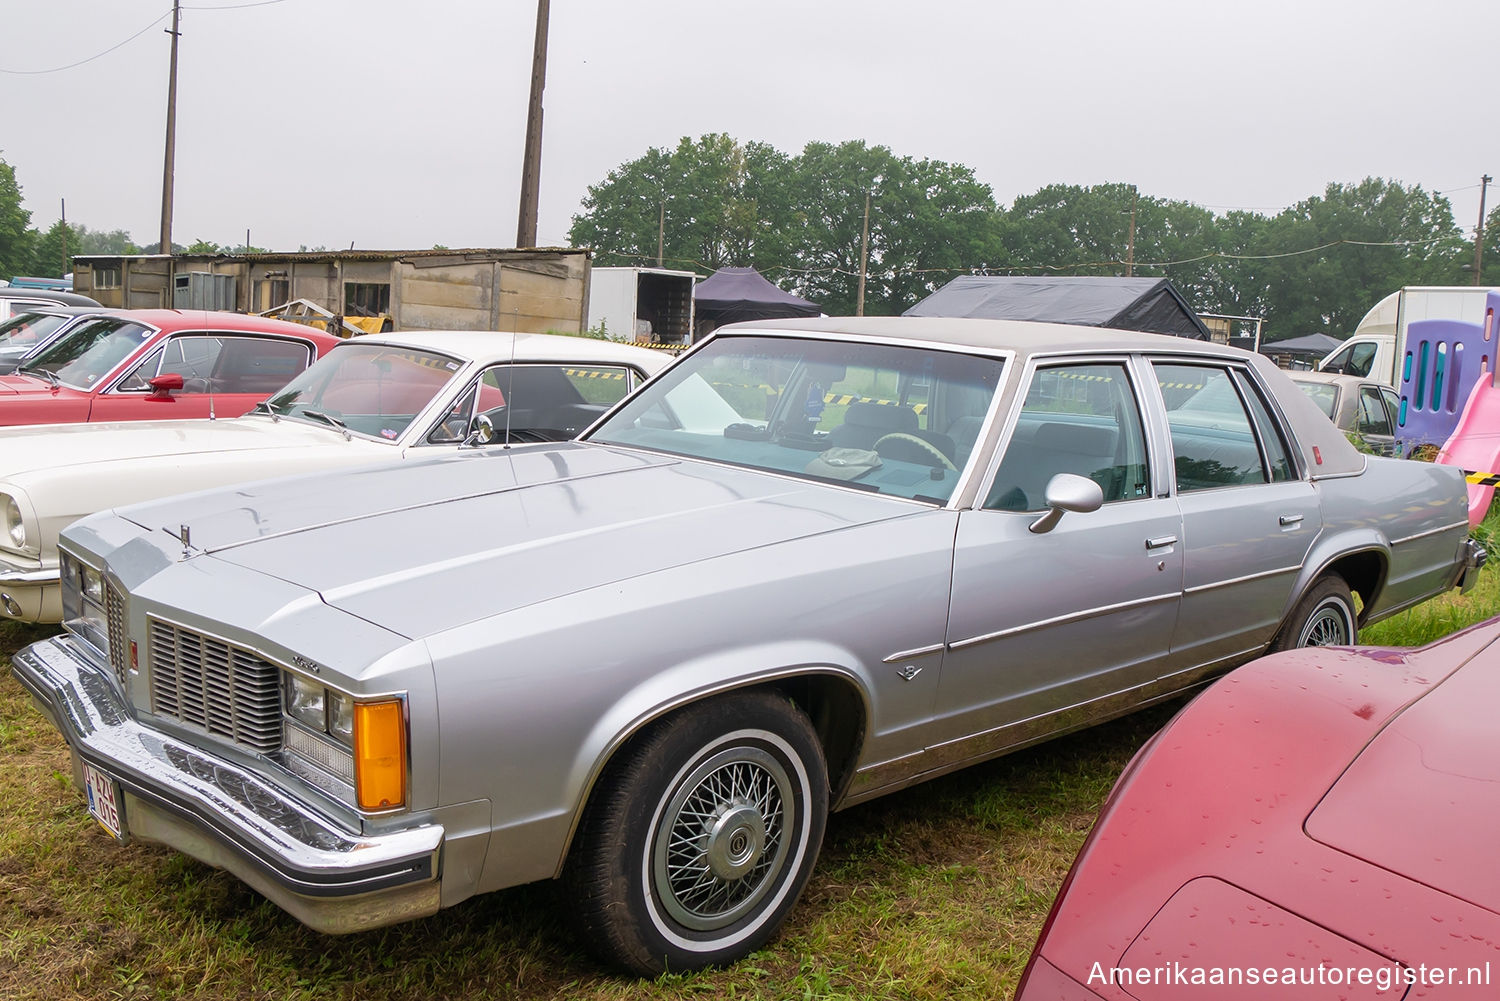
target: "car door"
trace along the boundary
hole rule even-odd
[[[928,751],[935,766],[985,754],[1070,724],[1070,714],[1095,715],[1159,676],[1179,606],[1182,573],[1181,524],[1178,509],[1152,464],[1138,390],[1147,371],[1118,356],[1082,361],[1036,365],[981,507],[961,513],[957,530],[947,648],[937,700],[934,745]],[[1097,511],[1068,513],[1049,531],[1032,531],[1044,509],[1047,482],[1064,471],[1090,478],[1100,485],[1105,501]]]
[[[1172,675],[1244,660],[1272,640],[1297,575],[1322,525],[1316,490],[1299,469],[1278,415],[1268,404],[1269,395],[1246,368],[1236,365],[1160,361],[1153,363],[1170,433],[1176,494],[1183,518],[1184,569],[1182,605],[1172,644]]]
[[[292,338],[239,336],[229,333],[206,332],[171,336],[93,400],[90,421],[241,416],[298,374],[312,361],[313,353],[308,343]],[[183,388],[163,394],[152,394],[150,379],[170,373],[182,376]]]

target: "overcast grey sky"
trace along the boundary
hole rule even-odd
[[[1498,5],[1492,0],[1044,0],[1040,3],[888,0],[759,0],[738,4],[682,0],[552,0],[538,242],[560,246],[588,185],[650,148],[716,131],[797,153],[807,141],[861,139],[905,155],[967,164],[1004,205],[1049,183],[1135,183],[1146,195],[1271,213],[1337,182],[1380,176],[1448,194],[1458,223],[1470,234],[1477,220],[1480,174],[1500,174]],[[514,245],[536,4],[531,0],[183,0],[173,240],[240,244],[248,228],[255,246],[391,249]],[[47,228],[66,199],[68,221],[101,230],[125,229],[142,245],[158,238],[168,60],[170,0],[0,0],[5,45],[0,53],[0,156],[14,167],[35,227]]]

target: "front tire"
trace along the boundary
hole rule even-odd
[[[731,694],[691,708],[652,727],[608,770],[586,810],[567,873],[586,943],[605,959],[646,975],[731,963],[759,947],[776,932],[809,878],[822,840],[828,809],[828,783],[822,748],[806,715],[782,695],[762,691]]]
[[[1272,652],[1312,646],[1349,645],[1357,641],[1357,619],[1351,590],[1342,577],[1336,574],[1329,574],[1318,581],[1303,596],[1271,646]]]

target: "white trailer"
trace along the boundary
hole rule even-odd
[[[697,276],[692,272],[650,268],[620,267],[594,267],[591,272],[588,296],[587,325],[590,330],[603,330],[607,337],[618,340],[663,343],[688,343],[692,339],[694,291]]]
[[[1404,356],[1410,323],[1432,319],[1448,319],[1477,324],[1483,324],[1487,293],[1498,290],[1492,286],[1446,286],[1442,287],[1406,287],[1381,299],[1362,319],[1351,336],[1326,356],[1318,366],[1320,371],[1358,375],[1378,380],[1399,389],[1399,374],[1396,360]]]

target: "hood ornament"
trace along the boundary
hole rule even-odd
[[[183,547],[182,557],[185,559],[191,556],[190,527],[186,524],[181,524],[177,536]]]

